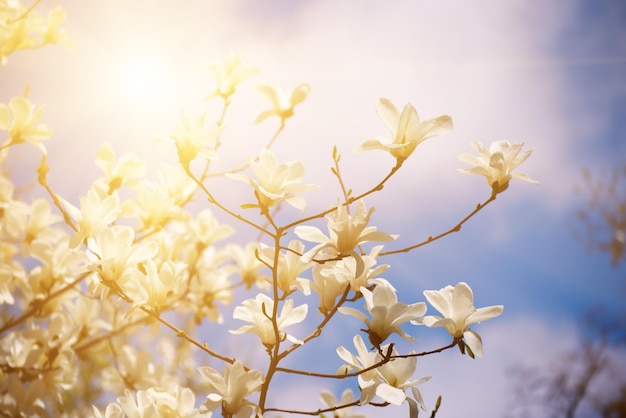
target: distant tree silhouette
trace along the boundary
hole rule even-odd
[[[513,370],[515,392],[508,417],[543,417],[590,418],[594,417],[615,418],[626,418],[626,362],[623,357],[626,344],[626,310],[618,315],[606,313],[601,301],[597,301],[597,306],[589,311],[581,321],[583,339],[577,348],[569,352],[562,353],[546,367],[523,365]],[[575,190],[585,198],[584,206],[576,212],[576,225],[572,228],[575,236],[582,241],[588,250],[606,252],[609,256],[611,265],[618,269],[626,257],[625,245],[626,229],[626,162],[605,176],[592,175],[588,170],[583,170],[583,184]]]

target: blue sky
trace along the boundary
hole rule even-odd
[[[475,2],[445,1],[289,1],[175,2],[171,1],[95,2],[68,0],[61,2],[68,14],[67,29],[76,46],[71,51],[58,46],[14,55],[0,73],[0,100],[5,102],[29,85],[32,102],[45,105],[42,121],[53,127],[56,135],[48,144],[52,183],[61,194],[77,201],[98,173],[92,163],[99,143],[110,141],[118,154],[130,150],[154,164],[173,161],[171,144],[154,143],[153,134],[171,132],[182,108],[192,114],[213,108],[202,100],[213,86],[201,61],[220,62],[231,50],[261,70],[232,109],[242,117],[226,123],[235,138],[251,141],[244,154],[254,153],[276,127],[269,122],[256,128],[247,125],[264,105],[251,89],[256,84],[271,83],[288,89],[307,81],[313,92],[288,123],[276,153],[285,160],[302,159],[307,167],[306,181],[324,185],[330,192],[307,195],[312,212],[334,204],[336,189],[329,172],[331,148],[335,143],[344,156],[346,177],[355,190],[363,190],[393,165],[390,158],[376,153],[353,155],[352,150],[367,138],[388,133],[374,112],[377,98],[386,96],[400,107],[410,101],[424,119],[448,113],[456,123],[453,132],[426,142],[380,195],[367,202],[377,208],[372,222],[385,231],[402,235],[398,244],[408,245],[448,229],[490,195],[483,178],[458,174],[458,154],[471,151],[471,140],[524,142],[536,150],[520,170],[541,182],[540,187],[518,181],[457,233],[408,255],[383,261],[393,266],[384,276],[396,285],[404,302],[423,300],[421,292],[466,280],[474,289],[477,306],[505,304],[504,316],[477,327],[485,342],[485,358],[474,361],[447,353],[420,362],[417,371],[437,376],[422,388],[432,401],[439,392],[448,400],[438,417],[471,416],[502,417],[510,387],[507,371],[511,365],[542,363],[551,354],[574,346],[579,337],[578,323],[589,307],[600,303],[615,314],[623,310],[625,293],[624,268],[611,270],[606,254],[589,254],[570,231],[582,200],[573,192],[584,166],[601,177],[626,158],[626,8],[620,0],[599,2],[552,0],[541,2],[483,0]],[[17,179],[28,176],[39,161],[28,149],[13,155]],[[234,204],[242,196],[224,188],[223,199]],[[240,146],[230,148],[230,158],[243,159]],[[420,330],[420,340],[430,344],[428,335]]]

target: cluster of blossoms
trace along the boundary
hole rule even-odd
[[[44,140],[52,136],[51,128],[39,122],[43,113],[24,97],[15,97],[6,105],[0,103],[0,130],[6,137],[0,148],[0,162],[4,162],[14,146],[29,142],[44,154],[36,179],[48,196],[29,203],[21,200],[8,174],[0,173],[0,325],[0,411],[11,416],[49,416],[62,413],[68,416],[123,417],[166,416],[199,417],[220,416],[243,418],[289,413],[320,414],[329,412],[345,417],[356,405],[409,405],[411,417],[428,408],[418,388],[431,376],[415,378],[418,357],[456,347],[473,358],[483,356],[482,339],[470,326],[502,314],[502,305],[475,309],[472,290],[465,282],[422,293],[439,315],[428,315],[426,302],[403,303],[391,281],[380,276],[391,267],[378,261],[388,254],[410,251],[434,239],[392,251],[382,249],[398,238],[371,225],[375,208],[367,208],[366,201],[407,161],[422,141],[453,128],[449,115],[423,121],[409,103],[400,114],[388,98],[378,101],[378,113],[393,137],[366,140],[359,150],[384,150],[397,161],[383,181],[356,196],[333,198],[332,208],[283,225],[275,210],[287,203],[304,214],[308,205],[302,194],[318,187],[304,182],[304,165],[298,161],[280,163],[269,148],[311,89],[304,83],[288,93],[267,85],[258,89],[273,105],[258,115],[257,123],[276,118],[281,122],[272,140],[242,167],[223,174],[235,184],[248,185],[253,201],[242,205],[243,215],[224,205],[207,185],[211,180],[211,163],[217,159],[225,131],[220,120],[208,124],[206,113],[192,120],[183,113],[171,136],[180,164],[160,169],[154,181],[146,177],[146,163],[131,153],[117,157],[108,143],[99,148],[95,161],[102,173],[75,203],[56,194],[48,182]],[[519,154],[523,145],[499,141],[488,148],[475,142],[479,156],[461,156],[475,166],[463,172],[485,176],[491,189],[490,197],[452,230],[457,229],[508,187],[510,179],[533,180],[513,171],[531,152]],[[338,398],[327,390],[319,394],[323,406],[317,411],[297,411],[271,405],[277,398],[269,395],[272,379],[281,372],[295,378],[353,378],[355,391],[347,390]],[[362,322],[353,339],[356,355],[343,346],[336,349],[341,368],[329,372],[281,367],[281,362],[296,350],[301,350],[337,321],[349,323]],[[35,18],[30,12],[20,17],[16,2],[0,1],[1,36],[10,36],[11,43],[0,41],[3,62],[12,51],[37,46],[28,34]],[[218,86],[206,99],[223,100],[224,114],[240,84],[258,72],[232,54],[222,66],[209,66]],[[401,353],[394,346],[397,336],[416,345],[410,326],[444,327],[452,337],[449,345],[429,351]],[[257,367],[218,349],[229,338],[241,338],[248,333],[256,342],[249,349],[261,353],[266,361]],[[230,241],[235,228],[218,220],[217,213],[259,233],[261,238],[242,246]],[[64,15],[56,8],[41,36],[49,44],[65,40],[58,25]],[[224,324],[226,317],[245,323],[202,342],[207,324]],[[209,206],[195,213],[188,203],[201,195]],[[201,176],[193,172],[192,161],[205,163]],[[310,224],[314,221],[326,222],[327,233]],[[343,186],[335,150],[336,175]],[[310,313],[309,304],[318,312],[318,323]]]
[[[62,44],[70,46],[70,42],[65,32],[61,27],[65,19],[65,11],[59,7],[52,9],[45,19],[35,11],[25,8],[17,0],[0,0],[0,64],[6,65],[8,61],[8,56],[17,51],[31,49],[37,49],[49,44]]]

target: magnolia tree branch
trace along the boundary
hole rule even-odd
[[[471,212],[457,224],[452,228],[438,235],[434,236],[429,236],[428,239],[417,244],[401,249],[389,251],[381,252],[378,256],[383,256],[400,253],[405,253],[415,249],[431,243],[455,232],[459,232],[464,224],[486,206],[490,203],[496,199],[497,193],[492,191],[491,197],[482,203],[477,204],[474,210]]]
[[[46,298],[39,300],[33,300],[31,303],[31,308],[27,310],[18,317],[17,318],[11,317],[0,329],[0,334],[13,327],[25,321],[29,318],[36,315],[43,307],[45,305],[58,296],[70,290],[74,290],[75,286],[87,278],[92,272],[85,272],[77,278],[56,291],[49,294]]]

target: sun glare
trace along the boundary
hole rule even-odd
[[[162,64],[158,58],[150,55],[139,55],[122,61],[118,67],[115,82],[116,87],[119,89],[126,99],[134,104],[142,104],[149,105],[151,101],[155,99],[159,90],[167,83],[167,75]]]

